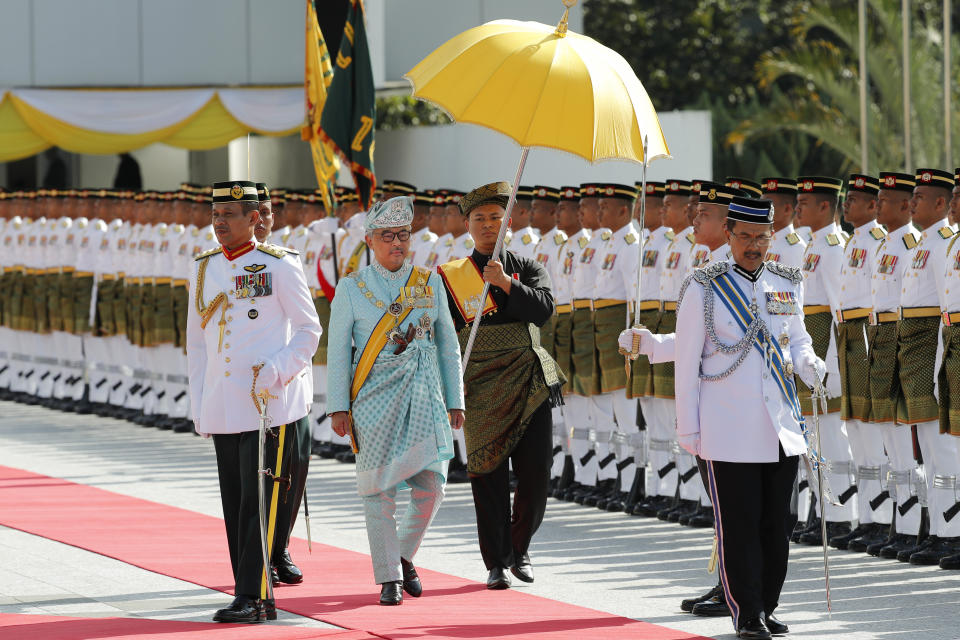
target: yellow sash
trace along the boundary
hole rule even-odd
[[[480,270],[470,257],[451,261],[439,266],[438,270],[448,290],[451,294],[464,321],[468,323],[472,322],[480,306],[480,298],[484,285]],[[483,316],[497,309],[497,305],[488,292],[482,312]]]
[[[386,311],[373,330],[361,353],[353,379],[351,389],[351,403],[355,400],[361,388],[369,374],[377,357],[388,341],[388,331],[392,324],[399,326],[412,310],[412,306],[403,305],[403,308],[399,316],[395,317]],[[429,277],[430,271],[419,267],[413,267],[405,287],[425,285]],[[400,294],[393,303],[401,303],[405,292],[402,287]]]

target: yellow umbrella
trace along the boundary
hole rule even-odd
[[[641,225],[643,218],[647,163],[658,157],[670,157],[655,109],[640,81],[622,56],[590,38],[567,30],[568,11],[578,0],[561,0],[567,8],[556,28],[536,22],[498,20],[467,30],[436,49],[404,76],[412,82],[414,96],[438,104],[457,121],[476,124],[501,132],[516,141],[523,150],[494,253],[498,257],[515,200],[516,191],[531,145],[571,152],[591,162],[604,159],[623,159],[643,163],[643,192],[641,196]],[[469,358],[480,318],[477,313],[463,356],[464,368]],[[485,286],[480,299],[485,299],[489,288]]]
[[[655,110],[643,86],[624,57],[588,37],[566,30],[566,13],[557,28],[536,22],[498,20],[467,30],[439,47],[405,75],[413,84],[415,96],[429,101],[445,109],[456,121],[481,125],[509,136],[523,147],[540,146],[571,152],[591,162],[604,159],[645,160],[643,137],[649,137],[648,160],[670,154]]]

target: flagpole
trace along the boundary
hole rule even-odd
[[[859,0],[858,12],[859,34],[859,64],[860,84],[859,88],[860,108],[860,135],[861,157],[861,170],[862,174],[868,174],[868,151],[867,102],[867,72],[866,49],[866,0]]]
[[[904,127],[905,171],[909,173],[913,171],[911,131],[911,104],[910,57],[910,46],[909,42],[910,34],[910,0],[902,0],[902,43],[903,65],[903,93]]]
[[[951,48],[952,26],[951,22],[952,16],[951,0],[943,0],[943,21],[944,57],[943,61],[944,111],[944,135],[945,167],[953,167],[952,152],[951,102],[952,78],[951,69]]]

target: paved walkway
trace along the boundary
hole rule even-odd
[[[708,589],[716,579],[705,572],[712,537],[709,530],[695,530],[653,520],[608,513],[550,499],[546,519],[531,548],[537,582],[516,587],[538,595],[711,637],[733,638],[729,619],[697,619],[679,611],[679,600]],[[155,430],[120,421],[54,412],[39,408],[0,401],[0,463],[220,517],[220,505],[212,442],[190,435]],[[836,551],[831,552],[833,616],[825,612],[820,548],[792,546],[791,565],[778,616],[791,626],[790,638],[908,639],[953,640],[960,636],[960,574]],[[125,616],[204,621],[230,598],[223,594],[156,574],[62,544],[0,527],[0,613],[38,613],[81,616]],[[308,484],[314,538],[324,543],[366,553],[367,543],[351,465],[314,459]],[[417,565],[482,582],[486,575],[477,547],[471,494],[467,485],[453,485],[417,558]],[[281,612],[281,624],[328,626],[314,620]],[[379,595],[371,573],[371,600]],[[306,576],[307,580],[335,579],[331,576]],[[294,535],[306,537],[302,521]]]

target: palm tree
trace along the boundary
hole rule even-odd
[[[761,56],[756,68],[759,87],[784,91],[772,91],[769,108],[742,122],[727,138],[731,144],[790,131],[808,135],[818,143],[836,150],[845,160],[844,172],[860,166],[860,134],[857,2],[814,1],[796,17],[797,43],[789,50],[777,48]],[[901,20],[899,0],[867,0],[868,139],[868,169],[913,171],[916,167],[904,167]],[[955,166],[952,159],[943,159],[942,15],[932,8],[940,3],[911,3],[912,36],[910,41],[912,158],[915,166]],[[956,78],[960,65],[953,65]]]

